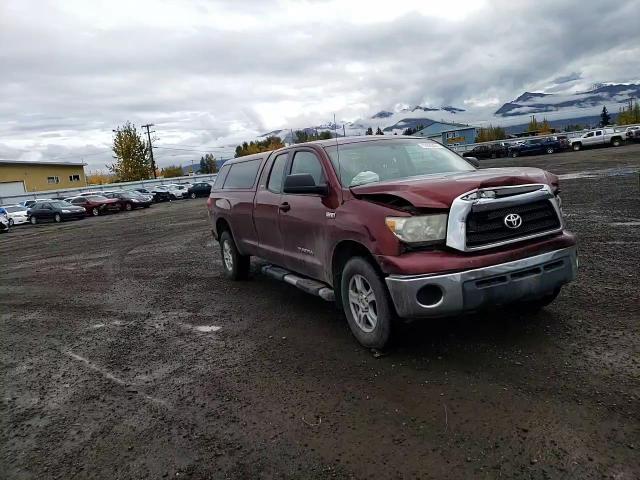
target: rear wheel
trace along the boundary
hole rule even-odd
[[[552,147],[548,147],[546,150],[547,155],[548,154],[550,154],[554,153],[554,149]]]
[[[97,207],[93,207],[95,208],[92,208],[91,212],[93,216],[99,216],[100,214],[100,212],[98,208]]]
[[[223,268],[225,277],[234,280],[243,280],[248,278],[250,266],[250,256],[240,254],[237,248],[233,238],[229,231],[225,231],[221,234],[219,242],[221,248]]]
[[[14,220],[10,218],[8,221],[9,228],[10,226],[11,228],[14,224]]]
[[[516,152],[512,152],[511,155],[512,158],[516,158],[518,155],[518,153]]]
[[[190,198],[193,199],[197,198],[196,197],[196,193],[194,192],[193,192],[190,194]]]
[[[56,223],[60,223],[62,220],[62,218],[60,214],[56,213],[54,216],[54,220]]]
[[[492,159],[498,158],[497,157],[496,153],[492,153],[491,156]]]
[[[35,216],[31,216],[30,218],[30,222],[32,225],[36,225],[37,223],[37,218]]]
[[[125,205],[125,209],[126,211],[130,211],[134,208],[133,207],[131,203],[126,203]]]
[[[350,329],[361,345],[371,348],[383,348],[389,341],[391,334],[391,328],[395,315],[386,287],[374,267],[365,259],[361,257],[354,257],[348,261],[343,270],[340,287],[343,307]]]
[[[577,142],[572,144],[572,147],[574,151],[578,151],[581,150],[582,145],[580,144],[582,143]]]
[[[611,142],[612,146],[617,147],[621,145],[621,139],[619,138],[613,138]]]

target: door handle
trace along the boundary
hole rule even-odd
[[[285,202],[281,204],[280,203],[279,210],[285,212],[289,211],[291,207],[289,203],[287,202]]]

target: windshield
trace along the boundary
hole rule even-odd
[[[108,200],[106,197],[98,195],[93,195],[91,196],[86,196],[87,200],[95,202],[99,201],[103,201]]]
[[[335,170],[340,173],[340,180],[343,186],[354,186],[381,181],[387,181],[433,174],[474,170],[473,166],[459,156],[438,143],[422,139],[397,139],[354,143],[336,146],[324,147],[330,157]]]
[[[64,208],[72,207],[75,206],[69,203],[70,202],[62,201],[54,201],[50,203],[52,204],[51,205],[55,207],[59,207]]]

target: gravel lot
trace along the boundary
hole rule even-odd
[[[23,226],[1,236],[0,333],[2,379],[0,476],[13,479],[50,478],[406,478],[600,478],[635,479],[640,477],[640,204],[639,184],[640,144],[624,147],[483,162],[483,166],[512,165],[541,166],[564,176],[562,191],[567,221],[580,240],[580,274],[551,307],[536,316],[517,310],[412,324],[402,329],[392,350],[379,359],[357,345],[341,315],[329,303],[257,274],[248,282],[232,283],[222,278],[220,255],[210,236],[204,199],[156,205],[146,210],[54,225]]]

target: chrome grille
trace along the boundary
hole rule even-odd
[[[520,238],[558,230],[561,226],[561,221],[550,199],[544,199],[510,206],[496,205],[496,209],[485,208],[480,211],[476,211],[472,208],[466,219],[466,247],[471,248],[476,248],[502,242],[515,241]],[[505,225],[504,218],[510,214],[518,214],[522,219],[522,225],[518,228],[509,228]]]

